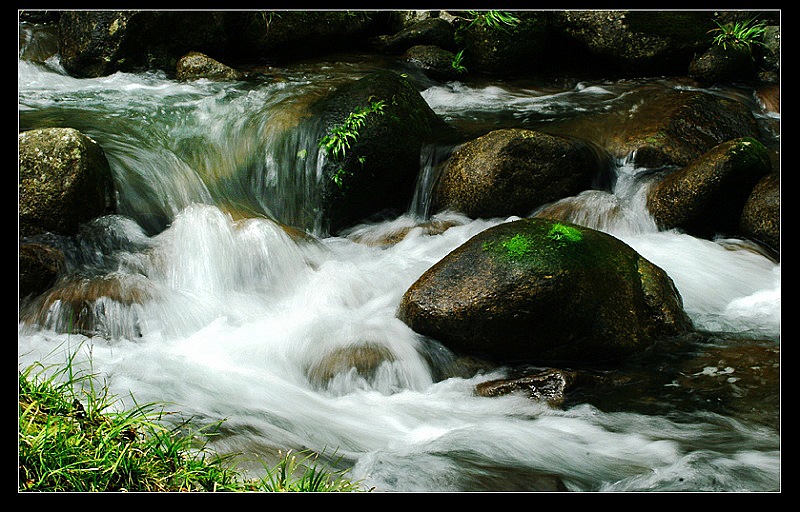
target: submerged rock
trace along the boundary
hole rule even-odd
[[[423,274],[404,294],[397,313],[399,318],[417,332],[435,339],[458,354],[473,354],[496,362],[559,363],[581,364],[615,360],[644,350],[660,337],[680,334],[691,329],[691,322],[683,308],[682,299],[668,275],[624,243],[610,235],[577,225],[532,217],[499,225],[480,233],[453,251]]]

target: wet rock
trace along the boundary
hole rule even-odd
[[[218,11],[122,11],[100,10],[63,11],[59,21],[59,44],[62,66],[73,76],[84,78],[106,76],[118,71],[136,71],[150,69],[160,69],[171,72],[175,69],[178,59],[190,51],[199,51],[222,59],[225,54],[232,26],[239,14],[234,12]]]
[[[40,243],[21,243],[19,249],[19,295],[20,299],[41,294],[53,285],[59,275],[65,269],[65,255],[56,248]]]
[[[740,230],[745,237],[764,245],[780,257],[780,220],[781,215],[780,204],[780,173],[772,172],[761,179],[753,189],[743,208],[740,223]]]
[[[623,130],[610,140],[609,151],[618,158],[630,158],[637,167],[655,168],[687,165],[722,142],[744,137],[758,138],[757,123],[750,109],[740,102],[734,100],[700,92],[681,92],[665,96],[658,101],[643,101],[640,108],[626,114],[628,118]],[[644,89],[636,94],[646,95],[648,90]]]
[[[390,211],[398,212],[406,210],[411,199],[419,170],[420,155],[423,144],[432,140],[449,128],[434,112],[407,78],[389,71],[379,71],[344,85],[311,106],[310,133],[321,133],[320,140],[331,140],[323,166],[321,209],[328,231],[335,233],[381,212]]]
[[[509,11],[516,20],[509,23],[488,23],[475,14],[460,13],[455,19],[457,23],[456,36],[459,46],[464,52],[464,63],[470,73],[510,77],[535,75],[552,69],[554,64],[552,57],[553,46],[549,43],[552,37],[551,22],[554,13],[546,11]]]
[[[539,206],[573,195],[592,187],[609,170],[609,161],[606,154],[587,142],[572,138],[551,135],[541,132],[523,129],[503,129],[492,131],[459,147],[453,152],[436,185],[432,202],[434,211],[453,210],[475,218],[485,217],[526,216]]]
[[[683,308],[681,298],[667,274],[619,240],[607,234],[577,225],[534,218],[501,224],[480,233],[453,251],[423,274],[404,294],[397,313],[399,318],[417,332],[435,339],[458,354],[472,354],[497,362],[523,362],[531,364],[565,362],[576,365],[616,360],[644,350],[658,337],[678,334],[691,329],[691,323]]]
[[[688,72],[690,77],[707,86],[711,85],[738,82],[750,82],[755,78],[756,70],[754,61],[749,47],[728,45],[725,47],[715,44],[703,53],[694,58],[690,64]]]
[[[375,377],[378,367],[385,362],[390,362],[394,360],[394,356],[390,350],[385,347],[373,344],[363,344],[343,347],[326,354],[323,358],[315,362],[306,369],[306,376],[314,387],[322,389],[326,388],[335,377],[353,371],[359,376],[369,382]]]
[[[745,203],[756,184],[771,171],[771,162],[767,148],[755,139],[743,138],[719,144],[686,167],[668,174],[648,191],[647,206],[660,229],[680,228],[690,234],[700,237],[711,238],[717,234],[733,235],[739,233],[739,225]]]
[[[132,277],[119,278],[112,275],[98,278],[66,278],[25,307],[20,316],[21,322],[27,325],[36,325],[63,333],[71,333],[110,338],[124,337],[132,339],[141,335],[139,320],[135,307],[154,297],[154,293],[143,280]]]
[[[220,62],[200,52],[189,52],[178,61],[176,68],[176,77],[181,80],[190,80],[204,78],[214,80],[240,80],[245,77],[243,73]]]
[[[780,114],[780,85],[769,85],[757,87],[755,91],[756,99],[761,106],[765,111]]]
[[[530,399],[547,402],[551,406],[559,406],[564,403],[566,391],[572,386],[576,379],[576,372],[551,369],[535,374],[517,378],[507,379],[500,379],[482,382],[476,386],[476,393],[481,396],[488,397],[502,396],[513,393],[522,393]]]
[[[429,77],[435,80],[443,81],[456,80],[463,74],[453,66],[456,57],[454,53],[436,46],[430,45],[419,45],[409,48],[402,57],[411,65],[420,69]]]
[[[393,35],[387,36],[379,36],[372,41],[373,46],[380,51],[388,53],[401,54],[415,46],[435,46],[447,51],[454,51],[456,47],[454,36],[455,30],[452,24],[440,18],[430,17],[412,24]]]
[[[19,216],[20,236],[24,237],[45,232],[50,232],[67,235],[76,233],[82,224],[95,218],[115,211],[114,183],[109,164],[103,150],[94,140],[72,128],[46,128],[19,133]]]
[[[559,12],[556,19],[563,32],[591,57],[588,61],[595,71],[641,75],[650,73],[683,75],[694,54],[704,51],[708,44],[708,31],[716,26],[713,22],[713,13],[709,11],[631,11],[577,10]]]

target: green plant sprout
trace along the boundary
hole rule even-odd
[[[453,61],[451,63],[452,68],[458,73],[463,73],[467,72],[467,68],[463,64],[463,54],[464,50],[463,49],[454,55]]]

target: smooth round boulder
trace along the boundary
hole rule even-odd
[[[683,308],[682,299],[669,276],[622,241],[608,234],[578,225],[541,218],[529,218],[501,224],[480,233],[453,251],[425,272],[403,295],[396,315],[416,332],[437,340],[457,354],[471,354],[497,363],[564,364],[580,365],[614,361],[644,350],[660,337],[682,334],[691,329],[691,322]]]
[[[694,236],[708,238],[721,234],[732,236],[738,234],[743,208],[755,185],[773,169],[768,149],[756,139],[746,137],[719,144],[689,165],[668,174],[648,191],[647,207],[660,229],[680,229]]]
[[[577,194],[592,187],[593,183],[600,181],[610,162],[606,154],[586,141],[527,129],[503,129],[492,131],[460,146],[451,155],[434,189],[433,208],[438,211],[447,210],[457,211],[473,218],[507,217],[512,215],[526,216],[538,207],[557,200]]]

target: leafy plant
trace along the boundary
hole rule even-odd
[[[494,10],[484,11],[476,11],[472,10],[467,12],[473,17],[467,27],[478,26],[485,26],[491,29],[507,30],[507,27],[515,27],[520,23],[520,19],[516,17],[512,12]]]
[[[711,29],[708,33],[716,33],[713,40],[714,44],[721,45],[725,50],[729,45],[734,48],[746,48],[752,52],[752,45],[763,45],[762,38],[766,30],[766,24],[762,21],[756,21],[755,18],[749,18],[745,20],[722,24],[716,20],[717,28]]]
[[[356,141],[359,136],[359,131],[365,124],[368,116],[371,114],[383,115],[386,102],[382,100],[377,101],[370,101],[369,107],[357,107],[354,111],[350,113],[343,123],[335,126],[320,140],[319,145],[328,154],[332,157],[334,161],[340,162],[345,158],[347,151],[351,147],[351,143]],[[344,183],[344,178],[348,173],[341,167],[330,177],[338,187],[342,187]]]

